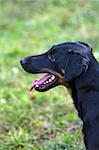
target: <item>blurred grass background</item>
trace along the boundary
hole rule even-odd
[[[31,94],[28,92],[28,88],[31,83],[33,79],[39,78],[39,75],[34,75],[28,74],[23,71],[19,63],[19,60],[24,57],[29,55],[38,54],[42,53],[46,51],[54,44],[61,43],[67,41],[81,41],[88,42],[93,47],[93,51],[97,59],[99,58],[99,52],[98,50],[99,46],[98,42],[99,34],[99,0],[87,0],[86,2],[82,0],[22,0],[0,0],[0,150],[83,150],[84,147],[82,139],[81,130],[82,124],[78,117],[72,101],[68,93],[64,87],[58,87],[45,93],[39,93],[34,90]]]

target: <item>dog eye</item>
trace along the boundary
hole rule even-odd
[[[48,57],[50,61],[54,62],[55,61],[54,52],[50,52],[49,54],[48,52]]]

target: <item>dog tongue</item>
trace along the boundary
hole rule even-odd
[[[37,86],[38,80],[34,80],[36,81],[33,81],[31,87],[29,89],[30,93],[34,87],[35,89],[36,84]]]
[[[30,91],[32,91],[32,89],[37,87],[42,84],[52,76],[51,74],[48,74],[46,75],[40,79],[38,79],[32,82],[32,84],[29,90]]]

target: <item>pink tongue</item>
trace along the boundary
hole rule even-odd
[[[29,89],[30,93],[31,92],[33,88],[34,88],[38,81],[39,80],[35,80],[34,82],[33,80],[31,87]]]
[[[40,79],[33,81],[31,86],[29,90],[29,91],[33,91],[31,90],[37,86],[35,85],[40,85],[50,78],[52,75],[48,74],[46,75]]]

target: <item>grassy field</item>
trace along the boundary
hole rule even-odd
[[[39,93],[35,91],[31,93],[28,92],[28,88],[31,84],[32,80],[37,78],[41,75],[34,75],[28,74],[24,72],[20,65],[19,60],[23,57],[30,55],[42,53],[46,51],[54,44],[61,43],[67,41],[83,41],[87,42],[92,45],[96,58],[99,58],[99,50],[98,52],[99,44],[99,0],[88,0],[85,2],[82,0],[77,1],[77,0],[26,0],[20,1],[22,0],[4,0],[6,1],[1,0],[0,3],[0,150],[84,150],[84,146],[82,138],[81,130],[82,124],[78,117],[72,101],[65,88],[61,86],[49,91],[45,93]]]

